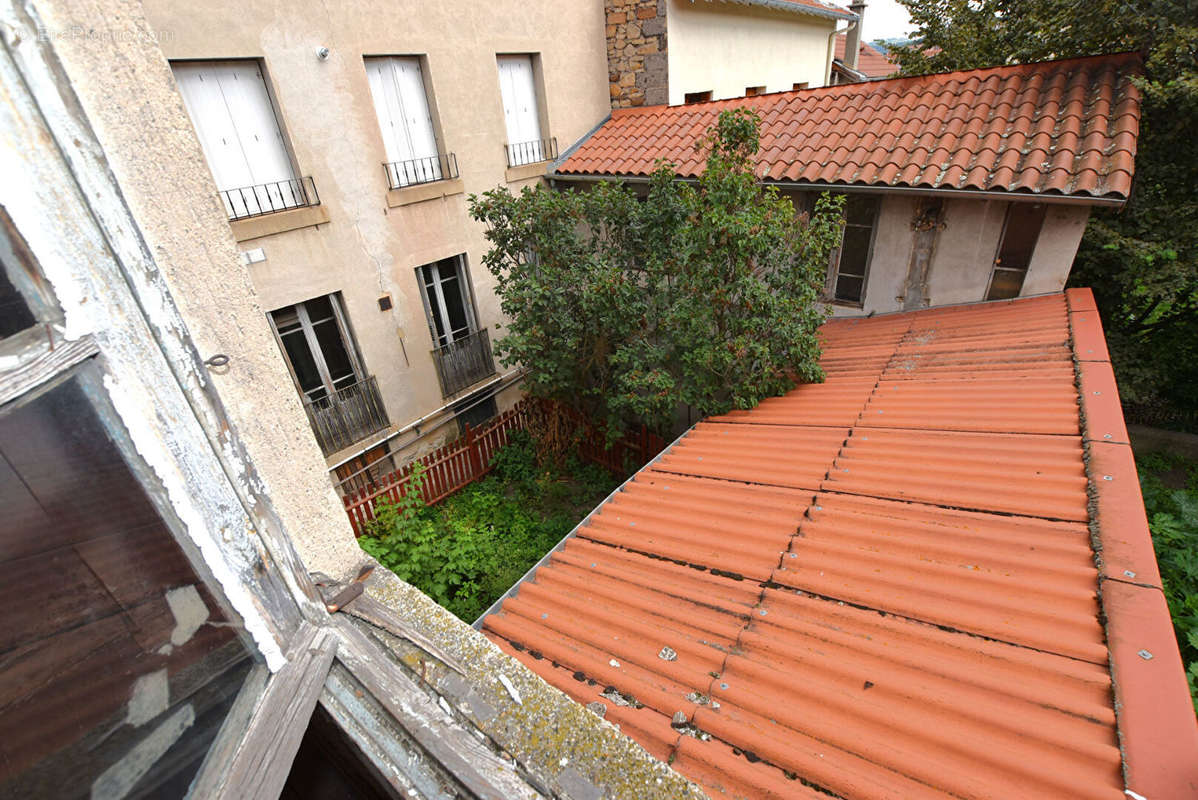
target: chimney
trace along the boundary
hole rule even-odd
[[[846,33],[845,62],[850,69],[857,70],[858,65],[863,19],[866,6],[865,2],[855,2],[849,5],[849,10],[857,15],[857,20]]]

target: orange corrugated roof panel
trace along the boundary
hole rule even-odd
[[[697,177],[705,164],[692,148],[697,136],[714,124],[720,111],[743,106],[762,116],[761,147],[757,157],[757,174],[767,181],[877,187],[996,191],[1125,200],[1130,192],[1140,115],[1140,93],[1133,81],[1141,65],[1137,54],[1119,54],[882,80],[679,106],[619,109],[556,168],[557,175],[646,176],[653,171],[659,158],[673,163],[679,176]]]
[[[698,424],[597,509],[480,626],[504,649],[581,703],[586,703],[716,798],[1058,798],[1185,797],[1198,795],[1198,734],[1156,566],[1116,391],[1091,294],[1072,289],[1067,294],[829,322],[821,330],[828,381]]]

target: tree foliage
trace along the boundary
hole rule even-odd
[[[1135,183],[1130,202],[1122,210],[1096,210],[1092,215],[1071,275],[1071,284],[1095,289],[1125,403],[1166,404],[1193,421],[1198,407],[1198,139],[1193,130],[1198,117],[1198,0],[1084,0],[900,0],[912,14],[913,44],[891,50],[907,75],[1106,53],[1137,51],[1144,56],[1144,75],[1139,79],[1143,100]]]
[[[725,113],[695,148],[708,150],[706,169],[696,185],[677,180],[671,164],[659,164],[642,198],[626,185],[604,182],[586,190],[564,191],[527,187],[516,197],[502,187],[471,199],[471,214],[486,224],[490,249],[483,262],[495,276],[502,309],[510,322],[495,348],[504,364],[527,366],[526,389],[531,395],[566,402],[605,425],[612,436],[636,422],[666,433],[682,405],[704,415],[751,407],[763,398],[783,393],[800,381],[822,380],[816,330],[828,313],[820,300],[828,255],[839,229],[839,200],[822,198],[813,215],[797,215],[789,199],[755,180],[751,160],[758,148],[759,119],[743,109]]]

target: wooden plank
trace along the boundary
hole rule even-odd
[[[339,654],[339,660],[422,750],[464,789],[467,795],[482,800],[507,800],[518,795],[517,789],[524,787],[509,766],[454,719],[443,712],[420,687],[403,673],[380,646],[347,619],[338,619],[337,629],[346,643]]]
[[[229,761],[222,762],[210,760],[193,786],[191,797],[250,798],[266,800],[279,797],[337,651],[339,639],[331,630],[303,623],[288,653],[287,663],[272,677],[258,700],[239,745]],[[207,769],[214,763],[218,769]]]

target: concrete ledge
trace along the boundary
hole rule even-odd
[[[387,206],[393,208],[434,199],[438,199],[463,193],[464,189],[463,182],[459,179],[444,180],[389,190],[387,194]]]
[[[530,164],[507,168],[505,174],[506,181],[509,183],[516,182],[536,177],[544,177],[548,172],[550,161],[543,161]]]
[[[230,221],[230,227],[237,242],[242,242],[287,231],[310,227],[329,222],[329,216],[326,207],[322,205],[316,205],[285,210],[247,219]]]

